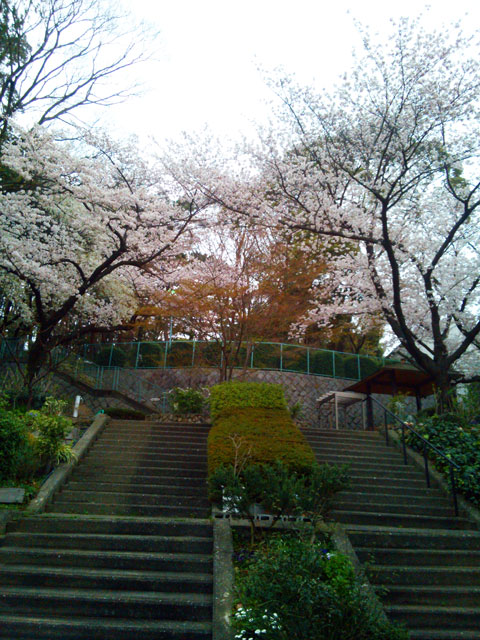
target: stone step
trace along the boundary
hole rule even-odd
[[[141,427],[128,425],[111,424],[106,427],[103,432],[106,435],[137,435],[141,437],[148,436],[161,436],[168,435],[174,437],[182,437],[189,436],[206,438],[211,427],[201,427],[197,428],[190,425],[188,426],[184,425],[180,426],[150,425]]]
[[[413,566],[415,567],[396,565],[369,565],[367,568],[367,574],[372,582],[387,585],[437,585],[480,586],[480,567],[461,567],[451,566],[437,567]]]
[[[0,547],[0,561],[6,565],[23,565],[27,564],[56,567],[82,567],[124,570],[169,572],[176,571],[205,573],[211,571],[212,561],[211,557],[204,554],[182,553],[159,553],[120,551],[100,551],[75,549],[27,548],[8,546],[10,547]]]
[[[3,546],[25,547],[29,548],[42,547],[40,548],[126,551],[132,551],[156,553],[177,553],[212,554],[213,542],[212,537],[190,536],[129,535],[85,533],[37,533],[11,532],[6,535]]]
[[[123,483],[117,482],[105,482],[71,481],[66,485],[66,489],[70,489],[76,491],[90,491],[128,493],[136,493],[151,494],[161,496],[179,495],[186,496],[205,496],[207,491],[206,484],[201,484],[191,487],[192,481],[190,478],[183,484],[175,482],[170,484],[147,484],[140,482]]]
[[[397,456],[386,457],[382,456],[365,456],[336,453],[329,453],[313,449],[319,463],[325,463],[338,465],[347,464],[353,468],[360,467],[387,469],[394,468],[409,468],[408,465],[404,465],[402,459]]]
[[[396,483],[387,485],[380,481],[375,484],[372,482],[369,484],[361,484],[354,478],[350,477],[352,493],[355,492],[370,495],[374,494],[380,496],[387,495],[406,496],[414,498],[422,498],[430,496],[435,500],[440,499],[446,499],[443,495],[436,491],[420,484],[410,483]]]
[[[207,458],[206,451],[198,452],[185,450],[181,452],[175,453],[164,451],[142,453],[131,451],[127,448],[121,450],[109,451],[102,448],[96,451],[92,450],[89,454],[87,459],[90,463],[97,461],[102,464],[122,464],[130,460],[133,463],[149,466],[158,462],[164,461],[168,462],[172,461],[185,462],[199,462],[206,464]]]
[[[186,471],[190,470],[195,471],[202,471],[206,474],[206,461],[186,460],[165,460],[151,461],[147,464],[139,464],[134,460],[115,463],[108,464],[97,460],[87,458],[81,465],[83,471],[92,471],[98,474],[100,478],[109,473],[121,474],[130,472],[134,472],[138,475],[154,475],[154,472],[159,470]]]
[[[361,496],[356,500],[339,497],[335,500],[334,504],[335,510],[351,511],[349,512],[359,511],[363,512],[368,511],[374,511],[385,515],[390,514],[413,515],[423,516],[454,517],[454,509],[447,504],[442,502],[439,506],[429,505],[428,501],[424,501],[420,504],[408,503],[404,501],[400,503],[392,499],[391,502],[370,501],[367,496],[365,497]],[[382,496],[386,500],[389,496]]]
[[[318,455],[323,453],[328,454],[333,454],[371,457],[375,459],[402,459],[401,453],[392,447],[388,447],[383,444],[373,444],[369,446],[359,445],[358,447],[350,445],[346,445],[341,443],[332,443],[326,440],[325,443],[308,441],[310,445]]]
[[[77,515],[73,516],[65,515],[44,514],[10,522],[7,527],[7,531],[35,533],[56,533],[60,531],[65,534],[72,533],[136,536],[140,535],[147,536],[165,536],[172,537],[199,536],[213,538],[212,525],[208,519],[177,519],[173,520],[169,518],[125,518],[117,516],[97,516]]]
[[[348,474],[349,478],[359,478],[362,482],[369,481],[379,481],[387,483],[392,481],[395,485],[400,481],[403,483],[412,482],[420,487],[427,487],[424,476],[416,469],[410,466],[399,466],[394,468],[388,467],[382,468],[376,465],[351,465]]]
[[[480,608],[445,606],[433,606],[435,607],[412,605],[389,605],[385,607],[386,614],[390,619],[407,624],[415,629],[431,627],[441,629],[459,629],[476,630],[480,630]]]
[[[167,621],[131,620],[123,618],[114,619],[83,618],[72,616],[67,618],[45,617],[30,614],[24,616],[7,614],[2,615],[0,637],[5,640],[16,638],[26,640],[136,640],[211,640],[212,629],[210,621],[206,622],[191,621],[187,622]]]
[[[212,574],[206,573],[139,571],[135,570],[125,571],[113,569],[108,570],[68,567],[47,567],[31,565],[5,565],[0,567],[0,593],[4,585],[15,586],[51,588],[118,590],[187,594],[188,593],[212,593]]]
[[[379,487],[385,487],[385,491],[389,491],[390,487],[401,488],[411,488],[428,489],[425,481],[421,476],[415,475],[406,476],[402,473],[398,474],[398,477],[394,477],[382,475],[373,474],[363,471],[356,471],[350,470],[348,473],[348,477],[352,486],[355,487],[367,484],[368,486]]]
[[[427,489],[422,495],[415,495],[403,489],[396,493],[384,488],[382,492],[376,491],[371,491],[367,485],[363,491],[357,491],[358,486],[354,485],[352,490],[343,491],[337,494],[336,503],[355,502],[360,502],[363,504],[381,504],[385,503],[399,506],[422,505],[428,506],[445,507],[451,510],[453,509],[449,500],[443,496],[435,493]]]
[[[382,460],[377,461],[358,458],[353,458],[352,456],[322,455],[316,455],[318,463],[327,463],[331,465],[339,465],[348,464],[352,472],[361,471],[367,471],[377,475],[382,474],[393,477],[393,473],[399,473],[407,476],[422,477],[417,468],[410,465],[404,465],[400,459],[393,463]]]
[[[442,605],[474,607],[480,607],[480,586],[443,586],[431,585],[427,586],[391,585],[386,585],[376,584],[381,591],[385,591],[384,600],[389,604],[399,605],[415,603],[419,605],[426,605],[435,606]]]
[[[480,550],[475,551],[467,549],[465,550],[451,550],[453,549],[440,550],[428,548],[420,548],[405,549],[370,547],[354,547],[357,555],[361,561],[369,564],[388,565],[402,565],[412,567],[439,567],[450,566],[480,568]]]
[[[206,455],[206,443],[177,445],[168,445],[164,444],[152,446],[148,444],[132,446],[130,442],[115,444],[103,444],[95,446],[91,449],[91,453],[109,455],[113,454],[124,453],[127,446],[129,452],[136,456],[149,455],[156,455],[160,453],[167,453],[172,455],[177,454],[186,454],[190,453],[194,455]]]
[[[124,493],[112,491],[108,492],[92,491],[81,491],[73,489],[65,489],[54,499],[54,504],[58,505],[62,504],[75,502],[82,503],[97,503],[107,505],[128,505],[133,504],[145,506],[197,506],[207,508],[209,507],[209,502],[205,496],[165,495],[144,494],[137,492]]]
[[[208,594],[148,593],[123,591],[74,589],[44,589],[32,587],[2,587],[0,591],[0,611],[12,613],[24,613],[29,614],[33,611],[49,615],[55,614],[64,616],[77,615],[80,610],[84,616],[125,617],[132,619],[149,619],[176,620],[193,619],[199,621],[211,621],[212,597]]]
[[[459,628],[446,630],[440,629],[433,629],[430,628],[426,629],[409,629],[410,640],[479,640],[478,631],[473,631]]]
[[[162,485],[171,482],[173,486],[178,486],[187,488],[192,486],[201,487],[201,491],[205,491],[206,481],[206,474],[202,471],[189,471],[188,475],[182,474],[170,473],[168,471],[158,472],[154,475],[149,475],[137,474],[135,470],[125,474],[120,474],[110,473],[100,478],[101,483],[114,485],[123,483],[127,483],[132,486],[136,486],[145,484],[145,486]],[[99,477],[93,472],[83,472],[81,465],[75,472],[73,481],[95,483],[99,481]]]
[[[321,429],[302,427],[301,430],[305,436],[333,438],[342,438],[349,439],[356,438],[362,441],[377,440],[383,436],[383,432],[347,429]]]
[[[94,515],[116,515],[148,517],[168,517],[195,518],[208,517],[210,513],[210,507],[199,507],[194,505],[174,506],[132,504],[127,505],[117,504],[89,503],[81,502],[55,502],[47,506],[47,512],[54,513],[64,513],[62,514],[74,513]]]
[[[400,514],[383,513],[378,511],[353,511],[333,509],[329,517],[347,525],[352,524],[360,524],[372,526],[388,526],[418,528],[461,529],[474,529],[475,525],[469,521],[462,518]]]
[[[372,528],[371,526],[357,525],[348,525],[347,530],[350,539],[355,548],[361,547],[365,548],[424,549],[449,550],[471,550],[480,551],[480,532],[475,530],[442,530],[436,529],[424,530],[413,528],[406,528],[400,529],[388,526]]]
[[[177,447],[190,447],[197,448],[206,447],[207,437],[171,436],[146,436],[142,437],[133,435],[117,436],[101,435],[93,447],[106,446],[118,447],[129,446],[140,448],[150,447],[153,448],[159,448],[163,446]]]

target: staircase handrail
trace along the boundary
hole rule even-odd
[[[456,485],[455,481],[454,470],[459,470],[461,466],[421,435],[411,424],[403,420],[387,408],[377,399],[370,395],[370,399],[384,411],[384,424],[386,445],[389,446],[389,440],[387,416],[389,416],[398,422],[402,429],[402,443],[404,463],[407,466],[407,455],[405,439],[405,429],[416,435],[423,444],[423,455],[427,486],[430,487],[430,476],[427,451],[428,448],[432,450],[449,464],[449,475],[455,512],[455,516],[459,516]]]
[[[113,371],[112,382],[109,388],[128,394],[135,396],[137,401],[142,402],[148,401],[152,402],[152,398],[146,398],[146,389],[150,390],[149,395],[154,395],[161,403],[162,412],[165,412],[168,404],[167,397],[169,391],[162,387],[133,373],[128,369],[115,366],[107,367],[86,360],[76,353],[72,351],[66,353],[62,350],[63,362],[74,361],[74,378],[81,372],[86,373],[86,369],[91,369],[94,373],[94,388],[99,389],[103,388],[104,371]],[[135,389],[121,384],[126,376],[135,382]]]

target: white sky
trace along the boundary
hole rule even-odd
[[[431,26],[447,26],[462,17],[467,31],[480,28],[480,2],[473,0],[433,0],[429,4],[411,0],[392,1],[362,0],[334,0],[330,2],[319,0],[245,0],[238,2],[223,0],[124,0],[125,6],[140,19],[146,19],[162,32],[156,43],[157,60],[136,68],[136,76],[146,84],[147,92],[140,98],[131,98],[124,104],[109,108],[102,120],[118,134],[136,133],[141,137],[152,136],[156,139],[175,138],[183,131],[199,131],[206,125],[217,135],[238,138],[243,134],[250,135],[254,129],[253,122],[264,120],[268,115],[269,93],[258,70],[259,66],[269,70],[281,65],[303,82],[308,83],[313,79],[319,87],[330,87],[338,75],[350,67],[352,47],[358,43],[358,35],[353,24],[354,17],[380,34],[387,29],[389,18],[403,15],[416,16],[427,6],[431,6],[424,21]]]

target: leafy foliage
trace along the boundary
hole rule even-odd
[[[255,535],[255,520],[252,506],[257,504],[272,516],[271,528],[284,516],[305,516],[311,523],[311,537],[315,539],[315,532],[330,510],[336,493],[348,487],[347,467],[313,464],[304,475],[293,472],[284,464],[277,460],[270,464],[247,464],[238,470],[232,465],[218,467],[209,477],[209,496],[212,501],[222,506],[223,510],[250,520],[252,542]]]
[[[425,419],[415,427],[420,434],[460,466],[460,470],[455,472],[455,476],[457,487],[464,495],[476,505],[480,507],[480,425],[470,425],[463,423],[457,414],[445,414],[441,416],[436,415]],[[431,450],[427,453],[437,467],[445,476],[450,482],[450,465],[440,456]],[[423,452],[423,445],[415,434],[410,433],[406,434],[406,442],[416,450]]]
[[[171,401],[173,406],[174,413],[178,415],[201,414],[206,401],[202,391],[191,388],[184,389],[177,387],[173,389]]]
[[[23,449],[26,447],[26,431],[24,422],[21,416],[15,412],[7,409],[7,402],[4,397],[0,397],[0,480],[15,477]]]
[[[261,637],[267,640],[349,640],[406,640],[407,634],[404,630],[387,622],[379,616],[379,611],[367,597],[350,561],[343,555],[325,550],[322,544],[316,543],[312,544],[297,538],[285,536],[273,539],[261,547],[236,573],[237,604],[233,619],[237,640],[251,640]]]
[[[70,461],[74,456],[71,446],[64,443],[64,441],[67,435],[72,428],[72,423],[70,419],[63,416],[62,412],[67,404],[63,401],[51,397],[47,397],[44,405],[40,411],[33,411],[26,415],[27,422],[37,436],[34,445],[40,459],[45,465],[56,464]]]

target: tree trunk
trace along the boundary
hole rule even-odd
[[[46,363],[49,351],[47,351],[43,342],[38,337],[32,344],[29,350],[26,366],[25,386],[27,391],[27,408],[30,408],[33,400],[35,386],[40,372],[42,368]]]
[[[435,378],[434,382],[435,390],[436,409],[438,414],[440,415],[447,412],[452,411],[455,401],[455,390],[452,384],[450,377],[446,371],[442,370]]]

